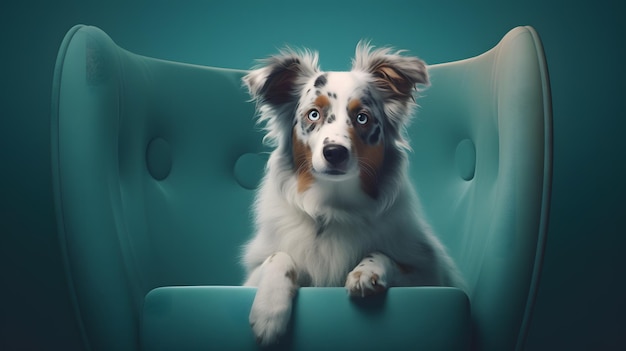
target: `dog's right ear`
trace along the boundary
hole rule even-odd
[[[297,98],[298,91],[298,87],[305,83],[306,79],[314,75],[319,69],[317,64],[318,58],[317,53],[307,51],[302,53],[298,53],[289,49],[285,49],[279,54],[260,61],[260,65],[243,77],[243,82],[247,87],[252,98],[259,105],[269,105],[275,107],[292,102]]]

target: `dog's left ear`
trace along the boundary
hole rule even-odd
[[[265,124],[264,129],[266,130],[265,141],[272,145],[286,139],[285,146],[291,136],[291,130],[299,95],[303,86],[319,69],[317,65],[318,57],[317,53],[308,51],[298,52],[288,49],[284,49],[279,54],[260,61],[260,65],[243,77],[243,83],[247,87],[252,100],[256,102],[259,123]]]
[[[355,59],[353,63],[353,69],[369,72],[374,78],[374,83],[385,99],[391,99],[405,103],[413,101],[417,84],[429,85],[429,80],[425,62],[416,57],[406,56],[402,56],[400,52],[393,52],[388,48],[373,50],[369,44],[364,42],[360,42],[357,47]]]
[[[266,104],[276,108],[281,105],[293,102],[296,97],[299,85],[303,83],[305,78],[313,75],[318,70],[317,63],[318,58],[317,53],[311,52],[305,52],[299,53],[289,49],[284,49],[279,54],[260,61],[260,66],[253,70],[243,77],[243,82],[246,85],[253,100],[256,100],[258,105],[262,105]]]

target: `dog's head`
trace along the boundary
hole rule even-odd
[[[327,181],[338,182],[359,179],[364,192],[375,198],[388,159],[409,147],[404,137],[404,131],[415,105],[416,84],[428,84],[428,76],[424,62],[415,57],[404,56],[387,48],[374,50],[367,44],[359,42],[351,71],[345,72],[323,72],[319,70],[317,53],[286,50],[263,61],[261,66],[248,74],[243,79],[260,113],[260,121],[266,123],[267,138],[291,157],[293,169],[298,174],[298,192],[304,192],[316,181]]]

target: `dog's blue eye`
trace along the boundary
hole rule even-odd
[[[369,118],[367,114],[363,113],[360,113],[356,116],[356,120],[358,124],[364,125],[368,122]]]
[[[316,121],[320,119],[320,112],[314,109],[308,113],[308,119],[312,121]]]

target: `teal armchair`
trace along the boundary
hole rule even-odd
[[[250,206],[264,167],[267,152],[254,119],[254,108],[240,82],[245,71],[189,65],[140,56],[119,48],[105,33],[95,27],[77,26],[69,31],[59,49],[53,84],[51,151],[53,180],[58,230],[77,319],[88,350],[237,350],[258,348],[248,324],[248,314],[256,289],[238,286],[245,277],[238,262],[241,246],[252,234]],[[331,349],[509,350],[522,347],[537,287],[548,220],[552,162],[552,128],[549,81],[541,41],[530,26],[511,29],[496,47],[475,58],[429,66],[432,86],[424,92],[419,113],[409,132],[412,141],[411,172],[429,221],[445,243],[467,281],[467,290],[439,287],[391,288],[384,296],[360,301],[350,300],[343,288],[301,288],[296,299],[290,332],[276,349],[312,350]]]

